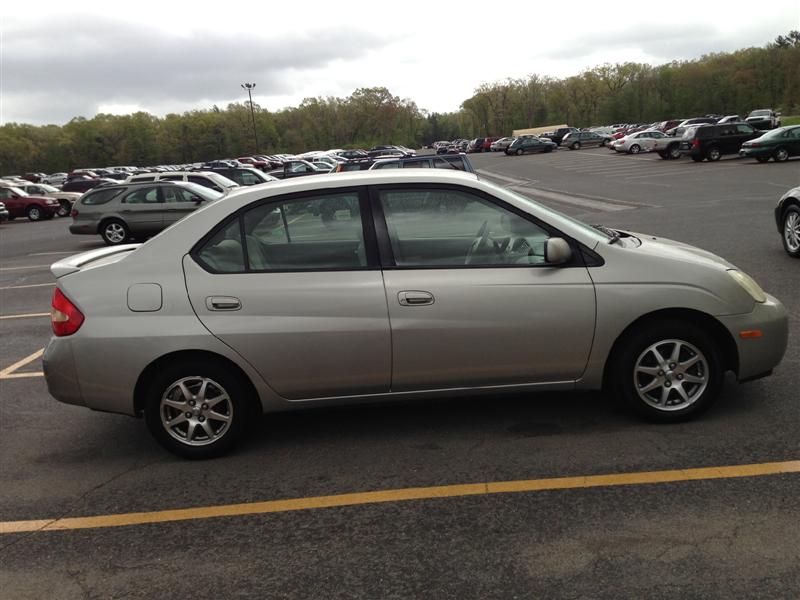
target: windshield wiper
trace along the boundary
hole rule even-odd
[[[605,226],[599,224],[595,224],[591,226],[609,236],[608,244],[613,244],[617,242],[621,239],[621,234],[614,230]]]

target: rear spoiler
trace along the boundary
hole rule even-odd
[[[84,265],[105,257],[125,252],[130,252],[138,248],[142,244],[128,244],[124,245],[96,249],[71,256],[54,263],[50,268],[52,274],[57,278],[79,271]]]

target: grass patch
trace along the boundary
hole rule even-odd
[[[781,119],[781,123],[783,126],[796,125],[800,125],[800,116],[790,116],[786,117],[782,116]]]

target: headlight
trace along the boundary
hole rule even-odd
[[[58,201],[54,199],[49,199],[45,201],[47,202],[45,203],[50,204],[58,204]]]
[[[756,302],[761,303],[766,302],[767,298],[765,293],[758,283],[748,275],[740,271],[731,269],[726,272],[746,291],[747,291]]]

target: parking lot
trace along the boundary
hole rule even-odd
[[[50,334],[51,262],[103,244],[99,237],[70,236],[65,218],[33,223],[19,220],[0,226],[0,506],[0,595],[9,598],[193,597],[333,598],[730,597],[793,598],[800,587],[800,511],[797,506],[800,409],[800,263],[783,252],[772,211],[779,196],[800,182],[800,161],[762,164],[728,157],[716,163],[661,160],[656,154],[622,155],[600,148],[516,157],[497,153],[469,155],[478,174],[588,222],[676,239],[721,255],[751,275],[791,313],[789,348],[783,362],[771,377],[739,386],[730,378],[716,407],[689,424],[657,425],[639,421],[610,398],[593,393],[471,398],[266,415],[248,441],[229,457],[205,462],[184,461],[164,452],[147,433],[140,420],[59,404],[47,394],[39,356]]]

